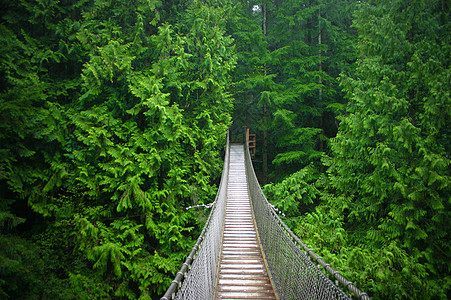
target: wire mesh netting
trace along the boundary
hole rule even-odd
[[[362,292],[340,274],[327,264],[296,237],[278,216],[264,195],[256,178],[246,141],[243,149],[245,156],[247,182],[256,224],[262,249],[275,290],[279,299],[350,299],[352,298],[336,285],[315,265],[314,260],[321,266],[346,289],[361,299],[369,299],[368,295]],[[228,137],[222,177],[216,200],[206,224],[197,242],[180,271],[162,299],[213,299],[215,292],[215,288],[224,224],[227,194],[230,152],[229,140]],[[181,287],[177,293],[177,287]]]
[[[216,278],[222,239],[222,234],[224,223],[225,208],[227,193],[229,166],[229,139],[227,136],[227,145],[225,154],[223,171],[219,188],[213,207],[208,219],[195,247],[189,257],[166,293],[161,299],[211,299],[214,297]],[[181,286],[176,294],[176,288],[181,284]],[[193,263],[189,265],[192,258]],[[189,266],[189,273],[186,272]],[[184,277],[183,283],[181,283]]]
[[[263,252],[279,299],[351,299],[348,296],[318,269],[315,265],[292,240],[278,222],[270,205],[263,193],[258,182],[253,169],[252,164],[248,151],[245,151],[247,177],[250,195],[257,227]]]

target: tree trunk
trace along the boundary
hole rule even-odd
[[[264,101],[263,108],[263,120],[264,124],[262,125],[264,126],[263,131],[263,148],[262,152],[263,170],[262,182],[261,184],[263,185],[267,183],[268,169],[268,130],[267,131],[268,126],[267,105],[266,101],[265,103]],[[263,12],[263,22],[262,27],[264,36],[268,35],[267,34],[267,6],[265,2],[262,7],[263,9],[262,14]],[[264,69],[264,75],[267,76],[267,69],[265,64]]]

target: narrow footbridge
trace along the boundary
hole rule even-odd
[[[224,165],[220,186],[211,212],[204,228],[190,254],[162,299],[294,299],[369,299],[368,295],[362,292],[307,247],[282,221],[261,190],[253,169],[246,136],[244,145],[227,143]]]

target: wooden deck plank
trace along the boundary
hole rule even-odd
[[[277,299],[263,258],[256,231],[247,187],[244,160],[244,150],[242,145],[232,145],[230,151],[230,163],[228,193],[225,222],[222,247],[218,273],[218,281],[216,287],[215,299]]]

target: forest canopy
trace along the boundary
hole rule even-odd
[[[201,231],[209,211],[203,208],[186,210],[189,206],[213,202],[220,176],[227,131],[238,141],[244,125],[257,134],[257,153],[254,164],[266,194],[275,207],[287,214],[284,220],[305,243],[372,298],[446,299],[450,291],[450,240],[449,235],[451,194],[450,169],[451,105],[450,82],[451,35],[449,5],[445,0],[416,1],[282,0],[241,1],[223,0],[31,0],[11,1],[1,0],[0,45],[0,298],[37,298],[90,299],[94,298],[157,299],[166,290]]]

